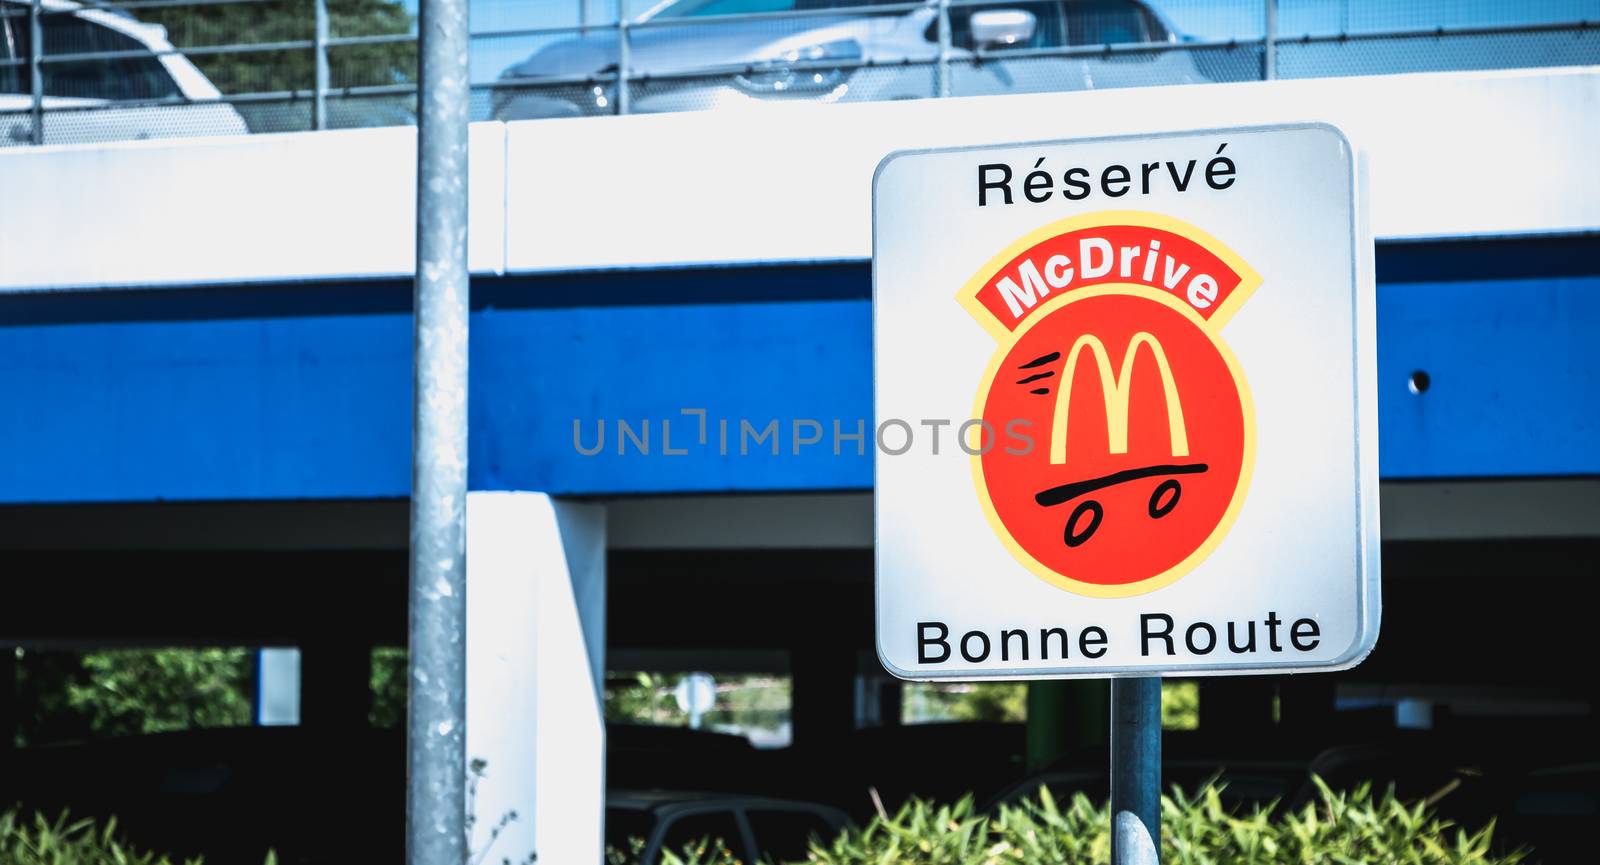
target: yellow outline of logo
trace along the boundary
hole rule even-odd
[[[1200,563],[1214,550],[1235,523],[1249,487],[1256,454],[1256,432],[1253,399],[1240,363],[1220,335],[1220,330],[1261,282],[1261,277],[1230,249],[1205,232],[1180,220],[1141,211],[1103,211],[1057,221],[1026,235],[989,260],[958,292],[956,298],[999,343],[982,377],[972,417],[981,417],[991,386],[1009,348],[1036,324],[1063,306],[1084,299],[1114,294],[1138,296],[1161,303],[1185,316],[1205,333],[1228,367],[1238,392],[1243,418],[1243,442],[1240,475],[1228,507],[1206,540],[1183,560],[1166,571],[1132,583],[1109,585],[1083,582],[1054,572],[1020,546],[1000,519],[989,496],[979,453],[970,457],[975,489],[991,529],[1012,555],[1032,573],[1055,586],[1080,595],[1103,598],[1123,598],[1144,594],[1174,583]],[[996,273],[1018,255],[1048,238],[1080,229],[1119,225],[1131,225],[1161,229],[1187,238],[1211,252],[1241,276],[1240,283],[1208,321],[1191,306],[1166,292],[1135,283],[1107,283],[1079,289],[1069,289],[1040,303],[1015,331],[1008,331],[975,297]]]

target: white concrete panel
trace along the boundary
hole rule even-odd
[[[1311,120],[1340,124],[1371,154],[1373,229],[1379,239],[1557,233],[1600,229],[1600,164],[1588,154],[1600,136],[1600,68],[1577,68],[1301,80],[845,105],[789,105],[661,115],[474,124],[470,264],[479,274],[708,264],[866,259],[870,254],[868,190],[873,167],[891,150]],[[0,290],[187,285],[322,278],[396,277],[411,274],[414,243],[414,129],[395,128],[265,136],[0,149]]]
[[[543,494],[484,492],[468,496],[467,759],[487,761],[472,804],[476,820],[472,840],[473,860],[524,862],[535,852],[539,862],[599,862],[603,851],[604,756],[605,740],[602,699],[604,662],[605,508],[558,502]],[[488,846],[495,827],[501,832]]]
[[[415,271],[415,129],[401,127],[311,133],[0,150],[0,290],[209,284],[337,277],[404,277]],[[469,259],[474,272],[499,272],[504,260],[504,137],[501,123],[474,124],[470,134],[471,196]]]
[[[507,267],[511,272],[741,262],[865,259],[870,256],[870,180],[878,161],[889,151],[1316,120],[1339,124],[1371,155],[1372,225],[1378,239],[1567,232],[1600,228],[1600,165],[1589,152],[1600,137],[1600,70],[1584,68],[1301,80],[843,105],[789,105],[685,114],[508,123]]]

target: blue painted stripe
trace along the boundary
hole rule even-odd
[[[474,486],[593,493],[858,488],[870,485],[871,467],[867,443],[834,457],[830,443],[835,419],[845,433],[872,424],[870,306],[866,300],[552,310],[496,310],[473,318],[471,471]],[[795,447],[791,440],[797,419],[813,419],[825,427],[824,445]],[[590,457],[580,454],[574,444],[573,420],[581,421],[585,448],[598,446],[601,420],[606,423],[604,449]],[[749,422],[756,437],[775,421],[780,429],[759,445],[744,435],[742,423]],[[648,420],[648,457],[617,426],[620,419],[643,441]],[[706,443],[701,445],[699,418],[683,409],[706,409]],[[666,455],[667,444],[686,455]]]
[[[538,489],[571,494],[866,488],[871,482],[870,442],[832,454],[833,420],[848,434],[871,421],[869,272],[862,264],[480,280],[473,288],[471,485],[478,489]],[[406,495],[409,479],[410,287],[391,282],[11,297],[0,299],[0,502],[34,502],[393,497]],[[1588,343],[1600,322],[1600,241],[1575,237],[1557,245],[1431,244],[1380,248],[1379,337],[1381,472],[1387,478],[1599,475],[1600,365]],[[617,452],[617,419],[651,420],[651,456]],[[769,442],[741,456],[738,420],[781,422],[778,456]],[[605,451],[585,457],[573,449],[573,418],[592,445],[600,417],[608,423]],[[823,442],[792,453],[796,418],[818,421]],[[707,445],[698,444],[698,420],[683,408],[706,408],[711,418]],[[1405,384],[1417,369],[1429,373],[1430,390],[1413,395]],[[685,456],[662,456],[662,419]],[[719,453],[717,418],[732,420],[728,454]]]
[[[4,327],[0,333],[0,502],[58,502],[119,500],[332,498],[404,495],[409,485],[410,318],[405,314],[103,322]]]
[[[1593,344],[1600,331],[1600,276],[1543,279],[1500,279],[1471,282],[1408,282],[1382,285],[1378,293],[1380,473],[1385,478],[1416,478],[1587,475],[1600,474],[1600,361]],[[1428,390],[1415,394],[1408,386],[1415,372],[1425,373]]]

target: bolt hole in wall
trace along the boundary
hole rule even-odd
[[[1415,395],[1419,395],[1426,392],[1431,387],[1431,379],[1429,375],[1426,371],[1418,370],[1412,373],[1408,380],[1408,388],[1411,393]]]

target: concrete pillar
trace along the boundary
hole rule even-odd
[[[297,726],[301,719],[301,654],[299,648],[264,648],[257,651],[256,677],[255,724],[262,726]]]
[[[469,794],[473,822],[471,848],[474,861],[525,863],[535,854],[539,863],[599,863],[603,853],[605,727],[603,713],[605,590],[605,512],[603,506],[566,503],[538,493],[469,493],[467,512],[467,754],[469,762],[484,760],[483,774]]]

